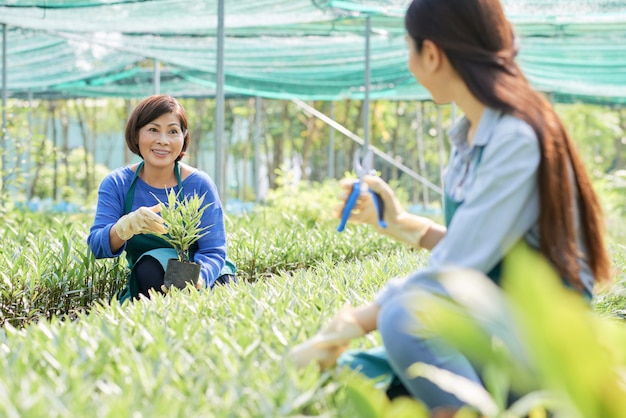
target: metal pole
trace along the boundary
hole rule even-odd
[[[160,64],[159,60],[155,59],[154,60],[154,72],[153,76],[154,90],[154,94],[156,95],[160,94]]]
[[[364,140],[340,124],[299,99],[294,98],[290,100],[299,107],[307,112],[312,114],[344,135],[363,147],[365,143]],[[399,169],[411,177],[420,182],[438,194],[442,195],[443,191],[440,187],[434,184],[405,165],[399,162],[393,157],[385,153],[373,146],[370,146],[374,154],[391,165]]]
[[[7,25],[3,23],[2,26],[2,104],[2,150],[2,154],[0,170],[2,183],[0,186],[0,191],[3,191],[5,187],[5,172],[7,169],[7,154],[6,150],[7,146],[7,125],[6,112],[8,91],[7,78]]]
[[[34,126],[32,109],[33,107],[33,101],[34,99],[32,90],[29,89],[27,92],[28,108],[27,117],[28,130],[27,135],[27,139],[28,143],[31,143],[33,134],[33,124]],[[18,165],[21,159],[23,162],[23,166],[21,169],[23,176],[30,181],[29,176],[31,166],[31,162],[30,147],[24,147],[24,154],[22,158],[18,158]]]
[[[226,196],[225,191],[224,166],[224,158],[225,154],[224,149],[224,104],[225,100],[224,93],[224,84],[225,80],[224,73],[224,0],[218,0],[217,50],[216,87],[215,133],[215,183],[223,203],[225,203]]]
[[[328,159],[328,177],[332,179],[335,177],[334,169],[335,161],[335,129],[331,127],[329,136]],[[330,101],[329,117],[334,120],[335,116],[334,115],[334,101]]]
[[[33,102],[34,99],[32,90],[29,89],[27,92],[28,108],[27,118],[28,126],[28,134],[29,138],[32,137],[33,125],[33,123],[34,125],[32,112]]]
[[[365,59],[364,82],[365,92],[364,96],[363,117],[364,133],[363,137],[364,143],[364,148],[367,149],[369,145],[370,123],[370,112],[369,108],[370,100],[369,96],[370,94],[370,80],[371,76],[370,61],[370,45],[371,23],[370,15],[366,19],[365,42]]]
[[[261,144],[262,129],[261,124],[262,98],[258,96],[255,99],[255,121],[254,142],[253,146],[254,150],[254,158],[253,162],[254,172],[254,179],[255,201],[259,202],[262,200],[260,195],[261,183],[261,152],[260,148]]]

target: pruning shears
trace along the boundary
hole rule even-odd
[[[367,174],[372,174],[376,173],[372,170],[373,162],[373,151],[369,147],[361,160],[361,154],[362,150],[358,149],[355,153],[354,160],[354,169],[358,177],[354,182],[349,196],[342,211],[340,223],[337,229],[338,232],[342,232],[345,228],[348,219],[359,197],[363,183],[363,177]],[[378,215],[378,225],[386,229],[387,225],[384,219],[384,205],[380,195],[369,189]]]

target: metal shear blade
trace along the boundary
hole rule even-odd
[[[371,148],[368,148],[361,161],[361,154],[362,150],[358,148],[355,154],[353,163],[354,169],[360,181],[362,181],[363,177],[367,174],[372,174],[376,173],[372,170],[373,162],[373,152]]]

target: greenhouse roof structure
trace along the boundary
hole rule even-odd
[[[153,93],[156,76],[159,80],[160,91],[180,97],[208,97],[214,95],[216,87],[218,10],[218,0],[0,0],[0,23],[4,29],[2,62],[6,63],[6,87],[9,97],[143,97]],[[395,99],[428,99],[428,93],[418,85],[406,68],[407,51],[404,37],[403,16],[409,0],[225,0],[224,29],[224,92],[228,95],[246,95],[270,98],[313,100],[359,99],[364,97],[366,60],[371,71],[369,97]],[[553,95],[555,100],[622,104],[626,103],[626,0],[501,0],[520,40],[519,63],[535,87]],[[366,51],[366,18],[370,21],[369,55]]]

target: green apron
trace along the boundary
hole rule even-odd
[[[159,261],[165,271],[169,259],[177,259],[177,254],[175,250],[171,245],[161,238],[157,236],[149,234],[140,234],[134,236],[128,241],[125,248],[128,265],[130,272],[126,286],[118,293],[118,300],[122,303],[127,300],[137,298],[139,293],[134,270],[135,265],[145,256],[150,256]],[[138,165],[125,200],[124,215],[131,212],[134,199],[136,183],[138,175],[143,166],[143,161]],[[225,276],[231,276],[232,281],[236,275],[237,269],[234,263],[226,257],[224,266],[220,272],[219,278]],[[174,167],[174,171],[178,185],[179,191],[183,189],[179,165],[177,161]],[[193,243],[190,248],[190,257],[193,258],[198,249],[198,243]]]
[[[444,214],[445,224],[448,228],[457,209],[462,205],[463,201],[456,201],[451,198],[444,190],[444,199],[443,203],[444,209]],[[499,285],[502,271],[502,261],[499,261],[486,275],[494,282]],[[477,147],[476,153],[478,153],[477,158],[477,165],[480,164],[484,147]]]
[[[127,300],[137,298],[139,293],[135,275],[135,265],[145,256],[151,256],[160,262],[164,270],[166,270],[167,260],[171,258],[177,258],[177,254],[174,248],[163,239],[155,235],[149,234],[139,234],[133,236],[128,240],[125,248],[128,265],[130,272],[127,284],[118,294],[118,298],[121,304]],[[137,167],[125,199],[124,215],[131,212],[134,199],[136,183],[139,173],[143,167],[143,160]],[[178,162],[176,162],[174,170],[179,189],[182,190],[182,184]],[[197,244],[190,249],[192,258],[197,248]]]

